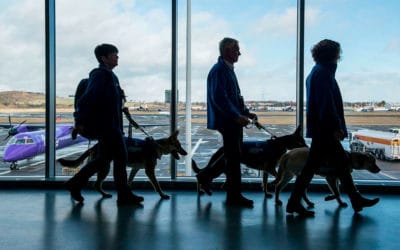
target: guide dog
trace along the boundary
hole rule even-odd
[[[241,163],[245,164],[248,167],[254,169],[263,171],[263,180],[262,185],[264,193],[266,197],[272,197],[272,194],[268,193],[267,187],[268,179],[268,174],[275,176],[277,175],[276,169],[278,161],[283,154],[288,150],[295,148],[307,146],[304,139],[301,134],[301,126],[298,126],[294,133],[292,134],[279,137],[275,136],[265,141],[244,141],[242,147]],[[217,171],[212,171],[218,176],[224,172],[225,168],[224,154],[223,147],[220,147],[212,156],[204,169],[208,168],[212,168]],[[196,162],[192,159],[192,168],[194,172],[198,174],[202,170],[198,167]],[[209,195],[211,195],[211,191],[207,190],[202,190],[198,186],[198,191],[200,194],[204,191]]]
[[[180,155],[187,156],[187,152],[182,148],[180,141],[177,139],[179,131],[177,131],[170,136],[166,138],[157,139],[147,138],[144,140],[125,137],[125,141],[127,148],[128,154],[127,167],[132,168],[128,179],[128,184],[131,185],[135,176],[140,169],[145,169],[145,172],[154,188],[159,194],[162,199],[169,199],[169,195],[165,194],[162,190],[155,176],[155,169],[158,159],[161,159],[162,155],[172,154],[175,159],[180,159]],[[58,160],[62,166],[73,168],[77,168],[87,157],[94,157],[97,153],[97,144],[87,150],[78,158],[74,160],[69,160],[62,158]],[[100,168],[97,174],[97,179],[95,183],[94,188],[104,196],[102,197],[108,198],[112,195],[107,193],[102,189],[102,183],[107,176],[110,170],[110,164],[107,165]]]
[[[275,190],[275,202],[278,206],[282,205],[282,201],[278,198],[281,191],[289,182],[293,177],[299,175],[304,167],[309,153],[309,148],[304,147],[294,149],[284,154],[280,160],[279,165],[278,172],[275,183],[276,183]],[[340,207],[347,207],[347,203],[342,201],[338,185],[339,183],[339,179],[337,173],[333,167],[322,166],[316,174],[323,176],[326,180],[329,188],[331,190],[332,194],[325,197],[325,201],[329,200],[336,199]],[[358,152],[348,152],[350,161],[349,162],[349,168],[352,172],[353,169],[360,170],[367,170],[373,173],[377,173],[381,170],[376,164],[376,159],[371,154]],[[306,191],[303,195],[303,200],[311,207],[315,204],[309,200]]]

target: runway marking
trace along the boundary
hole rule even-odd
[[[196,143],[193,149],[192,148],[191,156],[192,158],[194,154],[196,150],[197,150],[201,143],[203,143],[203,139],[201,137]]]

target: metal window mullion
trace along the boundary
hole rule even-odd
[[[192,141],[191,132],[191,75],[191,0],[187,0],[187,12],[186,35],[186,106],[185,104],[186,110],[186,124],[185,128],[186,134],[185,133],[186,143],[186,147],[188,154],[185,161],[185,175],[190,177],[191,173],[191,164],[192,154],[191,139]]]
[[[297,0],[297,48],[296,71],[296,91],[296,126],[301,125],[304,127],[304,117],[303,119],[304,111],[304,53],[304,12],[305,0]]]
[[[46,142],[45,157],[46,161],[45,176],[46,179],[53,179],[55,176],[55,145],[56,147],[55,138],[55,110],[56,106],[55,75],[55,0],[45,0],[45,59],[46,61],[45,66],[45,70],[46,94],[45,92],[46,100],[46,123],[45,121],[46,129]]]
[[[170,123],[170,128],[171,134],[175,132],[177,128],[176,119],[177,121],[177,0],[172,0],[172,24],[171,55],[171,90]],[[171,154],[170,161],[171,175],[171,179],[176,179],[176,162],[175,158]]]

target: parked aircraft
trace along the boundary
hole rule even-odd
[[[388,111],[393,111],[400,112],[400,105],[398,104],[387,104],[386,107]]]
[[[290,101],[290,105],[282,107],[282,111],[291,112],[291,111],[295,111],[295,106],[294,108],[293,103],[294,102]]]
[[[282,111],[291,112],[296,110],[291,106],[284,106],[286,107],[282,107]]]
[[[21,160],[33,158],[34,157],[45,152],[45,130],[41,129],[42,130],[23,132],[19,133],[13,136],[7,143],[4,149],[3,158],[3,162],[10,162],[10,169],[17,169],[17,162]],[[81,142],[88,140],[78,135],[78,136],[74,141],[71,137],[71,134],[73,126],[69,124],[61,124],[56,126],[56,149],[62,148]]]
[[[32,131],[34,130],[38,130],[43,128],[43,125],[31,124],[26,124],[26,120],[25,120],[21,122],[17,125],[13,125],[11,121],[11,117],[9,114],[8,118],[9,122],[8,124],[0,124],[0,127],[8,129],[8,135],[3,139],[5,140],[19,133]]]
[[[400,107],[398,106],[393,105],[389,103],[386,103],[384,107],[383,106],[379,106],[371,103],[370,105],[363,106],[355,109],[355,111],[360,112],[373,112],[371,111],[378,112],[396,111],[400,111]]]
[[[358,112],[370,112],[374,111],[374,107],[372,105],[369,105],[361,107],[354,109]]]

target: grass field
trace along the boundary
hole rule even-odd
[[[377,125],[400,126],[400,112],[345,112],[345,117],[347,125],[355,125],[359,126],[366,125]],[[44,114],[44,110],[40,109],[23,109],[1,110],[0,108],[0,114],[4,114],[0,118],[0,124],[8,123],[8,114],[11,114],[13,124],[17,124],[26,120],[27,123],[44,123],[44,115],[41,117],[27,117],[26,114]],[[281,125],[296,124],[296,112],[278,112],[256,112],[257,115],[261,124]],[[57,122],[68,123],[73,122],[71,109],[57,109]],[[201,124],[206,123],[206,111],[192,111],[192,122],[196,124]],[[131,111],[133,117],[137,116],[148,115],[154,116],[160,114],[156,111]],[[184,110],[178,112],[178,116],[184,116]]]

